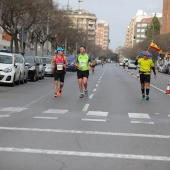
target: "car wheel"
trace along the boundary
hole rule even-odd
[[[39,75],[37,73],[36,75],[36,81],[40,80],[39,79]]]
[[[13,82],[9,85],[12,87],[16,86],[15,85],[15,74],[13,80]]]
[[[20,85],[20,77],[16,82],[17,85]]]

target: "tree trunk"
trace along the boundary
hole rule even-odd
[[[14,39],[15,49],[15,53],[19,53],[19,46],[18,41],[17,34],[14,34]]]

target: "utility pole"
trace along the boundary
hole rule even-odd
[[[78,4],[78,9],[80,9],[80,3],[84,1],[78,0],[79,6]]]
[[[68,1],[67,6],[67,10],[69,10],[69,0]]]

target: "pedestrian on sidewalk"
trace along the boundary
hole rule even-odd
[[[142,98],[144,101],[144,99],[148,100],[150,99],[149,96],[150,89],[151,69],[153,70],[154,74],[154,78],[156,78],[156,73],[153,61],[152,60],[152,54],[147,51],[144,51],[139,54],[141,55],[136,57],[136,61],[135,64],[138,65],[139,63],[140,69],[139,71],[140,75],[140,80],[141,86]],[[145,88],[146,90],[146,99],[145,96]]]
[[[68,64],[67,58],[63,55],[63,53],[64,49],[61,47],[59,47],[55,50],[57,51],[55,56],[53,58],[51,62],[52,69],[54,70],[54,90],[55,92],[54,97],[61,96],[62,96],[62,89],[64,85],[64,81],[66,72],[66,68]],[[58,83],[60,80],[60,84],[58,88]]]
[[[92,66],[91,63],[92,59],[90,58],[86,52],[86,48],[85,46],[81,46],[80,49],[80,53],[77,57],[74,64],[77,68],[77,75],[79,88],[81,95],[80,93],[80,98],[87,97],[88,97],[88,92],[87,88],[88,84],[89,70],[91,70],[90,66]],[[83,94],[83,90],[84,88],[84,92]]]

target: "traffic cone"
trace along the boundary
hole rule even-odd
[[[170,94],[170,87],[168,83],[167,87],[166,94]]]

